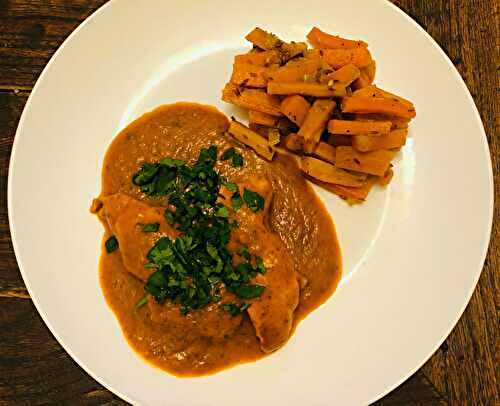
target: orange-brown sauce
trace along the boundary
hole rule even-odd
[[[205,337],[195,331],[187,331],[188,322],[196,323],[196,313],[185,316],[188,320],[170,319],[170,323],[158,323],[154,313],[155,306],[144,306],[136,311],[135,306],[144,295],[144,283],[125,270],[119,250],[108,255],[103,249],[100,266],[101,285],[108,304],[114,312],[130,345],[142,356],[155,365],[178,376],[197,376],[212,373],[239,363],[255,360],[265,356],[249,317],[245,314],[232,334],[219,337]],[[293,267],[308,283],[300,288],[300,300],[294,315],[294,326],[310,312],[320,305],[334,292],[341,274],[340,250],[332,221],[323,205],[303,177],[293,158],[281,154],[271,163],[264,161],[247,149],[241,149],[245,164],[243,168],[234,169],[229,163],[219,162],[215,168],[234,183],[242,183],[253,177],[265,177],[271,181],[273,192],[272,205],[269,212],[268,224],[273,238],[278,235],[293,260]],[[217,144],[219,152],[237,144],[225,134],[228,126],[227,118],[212,107],[188,103],[178,103],[173,105],[163,106],[133,122],[115,138],[108,150],[104,162],[101,197],[122,193],[155,207],[162,202],[148,198],[130,180],[144,162],[155,162],[167,157],[185,160],[189,163],[195,162],[202,148]],[[266,233],[259,233],[260,241],[254,242],[255,250],[266,244]],[[104,220],[105,240],[112,233]],[[210,308],[204,314],[211,317]],[[244,223],[242,227],[252,228]]]

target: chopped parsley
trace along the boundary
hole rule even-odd
[[[239,192],[235,192],[232,196],[231,198],[231,202],[232,208],[236,211],[237,211],[243,206],[244,202]]]
[[[243,195],[243,199],[251,211],[256,212],[263,209],[264,207],[264,199],[256,192],[246,189],[245,188]]]
[[[222,153],[221,158],[222,161],[226,161],[227,160],[232,159],[232,158],[236,152],[235,148],[234,147],[230,147]]]
[[[238,186],[234,183],[229,182],[225,182],[224,185],[225,188],[228,189],[229,192],[234,193],[238,191]]]
[[[232,165],[235,167],[242,167],[244,164],[244,160],[241,154],[235,154],[232,159]]]
[[[106,240],[105,245],[106,252],[109,254],[115,251],[119,248],[119,244],[117,239],[115,236],[111,236]]]
[[[198,309],[221,300],[221,291],[222,285],[239,298],[249,300],[261,296],[266,286],[249,283],[260,273],[265,273],[266,269],[261,258],[251,254],[245,246],[237,252],[231,252],[227,247],[231,237],[231,230],[238,227],[237,222],[230,217],[231,210],[237,211],[245,203],[254,212],[264,208],[264,200],[258,193],[245,189],[243,199],[239,193],[239,189],[236,184],[229,182],[214,169],[217,159],[217,148],[212,146],[201,150],[197,161],[192,166],[181,160],[167,158],[157,163],[145,163],[133,177],[132,181],[145,194],[154,198],[165,198],[169,206],[165,211],[165,220],[179,231],[180,235],[174,239],[163,237],[158,240],[148,253],[146,267],[154,270],[145,285],[145,291],[161,304],[167,300],[180,305],[181,313],[186,314],[193,309]],[[249,304],[244,302],[242,305],[230,304],[221,305],[222,309],[236,315],[247,309]],[[232,147],[221,155],[221,160],[231,159],[234,167],[242,158]],[[220,202],[220,187],[225,187],[232,195],[230,209]],[[157,231],[156,223],[143,225],[143,231],[149,232]],[[239,255],[238,265],[233,264],[234,255]]]
[[[218,217],[227,218],[229,217],[229,213],[228,209],[224,206],[218,208],[215,214]]]
[[[252,285],[248,284],[250,285],[241,285],[234,289],[234,293],[239,297],[241,298],[248,299],[256,298],[261,296],[265,289],[265,287],[261,285]]]
[[[247,247],[242,247],[238,252],[238,254],[248,260],[252,259],[251,258],[251,255]]]
[[[232,303],[228,303],[220,306],[223,310],[229,313],[232,317],[239,315],[249,308],[251,304],[247,303],[243,304],[242,306],[238,306],[237,304]]]
[[[157,173],[159,169],[159,165],[157,164],[151,164],[147,163],[142,166],[142,168],[134,175],[133,179],[133,183],[138,186],[142,186],[150,182],[154,178]]]
[[[147,224],[144,224],[142,227],[142,231],[146,233],[156,232],[159,230],[160,226],[160,224],[158,223],[151,223]]]
[[[224,161],[229,160],[231,159],[233,167],[242,167],[244,164],[244,160],[242,155],[236,152],[235,148],[234,147],[230,147],[226,151],[225,150],[221,156],[221,160]]]
[[[147,292],[137,303],[135,306],[135,310],[137,311],[138,310],[148,303],[150,295]]]

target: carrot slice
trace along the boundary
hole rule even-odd
[[[270,95],[290,95],[297,94],[305,96],[312,96],[320,98],[335,97],[341,97],[346,95],[346,87],[342,84],[334,84],[330,86],[326,84],[300,82],[288,83],[268,82],[267,91]]]
[[[395,130],[386,135],[382,135],[378,137],[374,137],[362,135],[357,135],[353,136],[352,144],[355,149],[359,151],[365,152],[378,150],[399,148],[405,145],[407,137],[408,131],[407,129],[402,129],[400,130]]]
[[[234,64],[249,64],[259,66],[267,67],[275,64],[279,64],[281,61],[279,52],[276,50],[268,50],[270,51],[257,52],[253,52],[241,55],[236,55],[234,59]]]
[[[323,57],[326,62],[335,69],[339,69],[348,64],[353,64],[359,68],[362,68],[369,65],[372,60],[370,52],[364,47],[357,47],[359,48],[345,49],[327,49],[323,50]]]
[[[357,121],[339,120],[335,119],[330,121],[328,125],[328,129],[329,133],[333,134],[356,135],[363,135],[378,136],[389,133],[393,124],[389,121]]]
[[[336,151],[336,165],[337,167],[350,170],[379,176],[383,176],[389,168],[392,160],[395,155],[395,151],[381,150],[370,152],[359,152],[352,147],[344,146],[339,146]]]
[[[298,126],[302,125],[310,108],[309,102],[299,95],[293,95],[285,98],[281,103],[281,109],[282,113]]]
[[[272,70],[268,68],[256,65],[239,63],[237,65],[236,62],[233,66],[233,70],[232,75],[230,81],[237,85],[241,85],[250,87],[261,88],[267,88],[268,79],[267,79],[269,75]]]
[[[349,64],[344,66],[338,70],[332,73],[330,73],[321,77],[321,83],[329,83],[330,81],[334,81],[331,83],[340,82],[344,84],[344,85],[349,86],[353,82],[359,78],[361,73],[359,68],[352,64]]]
[[[399,102],[404,105],[411,109],[415,109],[415,108],[412,102],[399,96],[384,90],[374,85],[372,85],[365,88],[357,90],[353,93],[353,97],[364,97],[383,98]]]
[[[275,149],[268,144],[268,140],[257,133],[253,131],[247,127],[233,119],[230,124],[228,132],[239,141],[246,145],[255,150],[255,152],[263,157],[268,160],[272,160],[275,153]]]
[[[284,137],[284,144],[287,149],[294,152],[301,152],[303,149],[304,144],[304,140],[302,137],[295,133],[290,133],[290,134]]]
[[[361,203],[366,200],[369,194],[376,182],[378,178],[374,176],[369,176],[364,182],[362,186],[358,187],[351,187],[328,183],[320,181],[311,177],[308,177],[309,180],[321,187],[333,193],[346,200],[351,204],[356,204]]]
[[[342,146],[352,146],[352,136],[346,135],[341,135],[331,134],[328,138],[328,144],[329,144],[335,147]]]
[[[255,89],[249,89],[241,88],[231,83],[228,83],[223,90],[222,99],[223,101],[234,104],[243,108],[257,111],[278,117],[282,115],[280,108],[280,100],[274,96],[268,94],[261,90]]]
[[[336,148],[327,143],[321,142],[320,141],[313,152],[313,155],[325,161],[329,162],[333,164],[335,163],[336,153]]]
[[[394,176],[394,172],[392,168],[389,168],[386,172],[382,177],[378,178],[378,183],[382,186],[387,186],[392,180]]]
[[[268,79],[270,81],[285,83],[296,82],[303,82],[306,77],[315,75],[322,66],[322,60],[312,60],[301,58],[301,60],[293,64],[284,66],[275,70],[269,72]]]
[[[378,113],[392,115],[404,118],[413,118],[417,115],[415,109],[408,106],[398,101],[376,97],[345,97],[342,102],[342,112],[353,113]]]
[[[249,113],[249,122],[269,127],[275,127],[277,124],[279,119],[277,117],[258,111],[250,110]]]
[[[351,40],[325,33],[318,28],[314,26],[307,36],[308,39],[315,48],[323,48],[336,49],[340,48],[347,49],[359,47],[365,47],[368,45],[362,41],[357,41]]]
[[[304,138],[305,142],[305,151],[311,154],[320,140],[322,134],[325,129],[331,114],[337,104],[332,100],[323,100],[319,99],[314,102],[305,119],[300,129],[298,134]]]
[[[271,50],[280,47],[283,43],[283,41],[279,39],[276,35],[268,32],[258,27],[257,27],[249,33],[245,38],[254,45],[264,50]]]
[[[300,162],[301,164],[301,170],[312,177],[323,182],[347,186],[356,187],[363,186],[366,176],[362,176],[358,174],[355,174],[339,168],[331,164],[315,158],[309,157],[303,157]]]

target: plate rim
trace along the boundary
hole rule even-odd
[[[483,251],[478,265],[479,269],[475,271],[475,279],[460,309],[446,328],[446,332],[428,352],[418,364],[402,375],[400,379],[390,385],[370,400],[369,404],[376,402],[396,389],[412,376],[429,360],[451,333],[463,315],[470,301],[480,279],[491,242],[495,197],[493,169],[491,153],[485,128],[478,108],[465,81],[447,54],[435,39],[414,19],[404,11],[389,0],[378,0],[386,6],[391,7],[410,24],[439,52],[451,69],[449,73],[454,75],[465,94],[479,125],[482,136],[482,147],[488,158],[485,162],[488,174],[489,194],[488,226],[485,235]],[[11,212],[12,205],[13,171],[15,164],[18,141],[23,129],[24,123],[30,111],[32,101],[35,97],[50,67],[54,64],[58,57],[79,33],[83,29],[94,19],[106,9],[113,7],[119,0],[110,0],[98,8],[76,27],[57,49],[46,64],[32,89],[24,107],[16,129],[9,160],[7,187],[7,209],[9,229],[13,248],[17,264],[24,283],[32,301],[38,313],[54,338],[69,356],[90,376],[105,388],[130,404],[137,404],[136,400],[132,399],[122,391],[118,390],[104,378],[100,376],[84,363],[61,338],[52,325],[37,299],[32,293],[33,289],[30,284],[20,258],[20,252],[17,242],[14,229],[14,222]]]

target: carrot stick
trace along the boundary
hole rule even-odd
[[[386,172],[382,177],[378,178],[378,183],[382,186],[387,186],[392,180],[394,176],[394,172],[392,168],[389,168]]]
[[[275,70],[269,72],[268,76],[268,80],[278,82],[284,83],[299,82],[304,82],[305,77],[315,75],[322,66],[322,60],[313,60],[303,59],[299,62],[295,63],[292,65],[286,65],[282,67]]]
[[[340,48],[347,49],[359,47],[365,47],[368,45],[362,41],[355,41],[347,39],[341,37],[328,34],[322,31],[318,28],[314,27],[307,36],[308,39],[315,48],[323,48],[336,49]]]
[[[361,89],[370,86],[373,82],[375,78],[376,72],[376,63],[373,59],[370,64],[360,69],[360,76],[357,80],[353,82],[353,89]]]
[[[398,102],[408,107],[409,108],[414,110],[415,108],[412,102],[408,100],[394,94],[386,91],[374,85],[372,85],[365,88],[358,90],[353,93],[353,97],[365,97],[382,98]]]
[[[312,96],[320,98],[335,97],[340,97],[346,95],[346,87],[342,84],[334,84],[331,86],[323,84],[299,82],[291,83],[268,82],[267,92],[272,95],[290,95],[297,94],[305,96]]]
[[[243,89],[231,83],[228,83],[223,90],[222,99],[226,102],[234,104],[243,108],[257,111],[278,117],[282,115],[280,108],[280,100],[274,96],[268,94],[261,90],[253,89]]]
[[[351,147],[345,146],[339,146],[336,151],[336,166],[340,168],[346,169],[378,176],[383,176],[389,168],[391,162],[395,155],[395,152],[386,150],[381,150],[370,152],[360,152]]]
[[[323,182],[336,184],[345,186],[358,187],[362,186],[367,176],[363,176],[346,171],[331,164],[312,157],[303,157],[300,162],[301,164],[301,170],[312,177]]]
[[[346,200],[351,204],[361,203],[366,200],[369,194],[372,189],[378,178],[374,176],[369,176],[364,182],[362,186],[358,187],[351,187],[333,184],[322,182],[318,180],[311,177],[308,177],[309,180],[321,187],[333,193]]]
[[[281,103],[281,109],[282,113],[298,126],[302,125],[308,112],[310,108],[309,102],[299,95],[293,95],[285,98]]]
[[[333,134],[329,136],[328,140],[328,144],[329,144],[335,147],[342,146],[352,146],[352,136],[344,135],[339,135]]]
[[[283,43],[280,48],[280,56],[283,63],[302,54],[307,50],[307,44],[303,42],[293,42],[289,43]]]
[[[268,160],[272,160],[275,153],[275,149],[268,144],[268,140],[257,133],[251,130],[247,127],[233,119],[230,124],[228,132],[239,141],[246,145],[255,150],[255,152],[263,157]]]
[[[321,49],[310,49],[304,52],[304,57],[307,59],[315,60],[319,60],[323,59],[323,52],[325,52]]]
[[[332,73],[325,75],[321,77],[321,83],[329,83],[330,81],[343,83],[345,86],[349,86],[353,82],[359,78],[361,73],[359,68],[352,64],[349,64],[344,66],[338,70]]]
[[[329,133],[333,134],[356,135],[363,135],[378,136],[389,133],[393,124],[389,121],[357,121],[339,120],[335,119],[330,121],[328,125],[328,129]]]
[[[327,49],[323,50],[323,57],[326,62],[335,69],[339,69],[344,66],[349,64],[353,64],[359,68],[361,68],[369,65],[372,60],[370,52],[364,47],[357,47],[359,48],[345,49]]]
[[[382,135],[378,137],[374,137],[363,135],[357,135],[353,136],[352,144],[355,149],[359,151],[364,152],[387,149],[399,148],[405,145],[408,132],[408,129],[403,129],[399,130],[395,130],[386,135]]]
[[[356,121],[390,121],[392,124],[392,129],[404,129],[408,128],[408,124],[410,119],[392,116],[381,114],[373,113],[375,114],[355,114],[354,117]]]
[[[378,113],[392,115],[404,118],[414,118],[416,115],[415,109],[408,106],[400,102],[399,101],[376,97],[345,97],[342,102],[342,112],[353,113]]]
[[[313,152],[313,155],[325,161],[335,164],[336,150],[334,147],[327,143],[321,142],[320,141]]]
[[[248,64],[266,67],[276,64],[279,64],[281,61],[279,52],[276,50],[271,50],[267,51],[259,52],[254,52],[241,55],[236,55],[234,61],[235,64]]]
[[[233,66],[233,70],[232,75],[230,81],[237,85],[241,85],[250,87],[261,88],[267,88],[268,79],[267,79],[272,70],[268,68],[256,65],[239,63],[237,65],[236,62]]]
[[[271,50],[279,47],[284,43],[277,36],[264,30],[257,27],[249,33],[245,38],[254,45],[264,50]]]
[[[322,134],[325,129],[331,114],[337,104],[332,100],[323,100],[319,99],[314,102],[305,119],[300,129],[298,134],[304,138],[305,142],[305,152],[312,153],[317,144],[320,140]]]
[[[305,52],[307,48],[307,44],[302,42],[297,42],[285,43],[274,34],[265,31],[257,27],[248,34],[245,38],[260,49],[267,50],[278,50],[280,54],[280,58],[283,63]]]
[[[250,110],[249,113],[249,122],[270,127],[275,127],[277,124],[279,119],[277,117],[258,111]]]
[[[304,144],[304,140],[302,137],[295,133],[290,133],[290,134],[284,137],[284,144],[287,149],[294,152],[301,152],[303,149]]]

